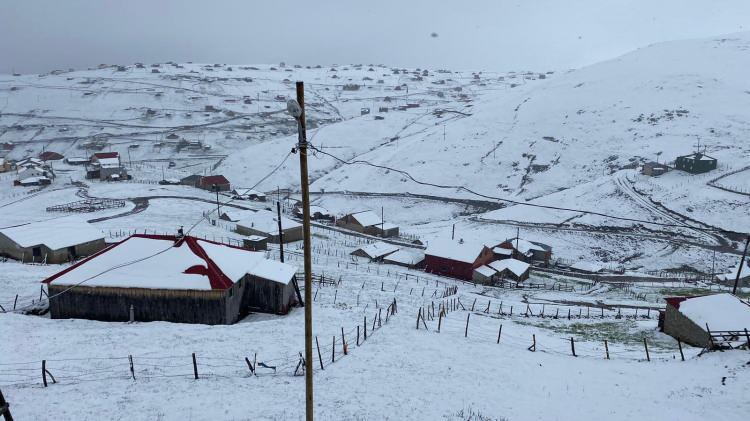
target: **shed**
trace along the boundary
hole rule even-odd
[[[42,161],[46,161],[59,160],[63,159],[65,157],[61,154],[53,151],[45,151],[40,154],[39,157]]]
[[[735,331],[744,333],[744,329],[750,330],[750,306],[731,294],[721,292],[721,294],[687,297],[675,297],[665,298],[666,307],[661,328],[665,333],[691,345],[701,347],[710,346],[709,329],[713,332],[724,331]]]
[[[368,258],[373,261],[381,261],[385,257],[399,250],[398,246],[380,241],[378,241],[361,247],[354,250],[351,255]]]
[[[180,179],[180,184],[195,187],[197,187],[199,182],[202,177],[201,175],[193,174]]]
[[[371,235],[375,235],[385,237],[395,237],[399,235],[399,227],[390,223],[386,223],[373,211],[367,210],[348,214],[340,218],[336,221],[336,225],[354,231]]]
[[[697,152],[692,154],[683,156],[678,156],[675,161],[675,168],[681,170],[694,174],[705,173],[717,168],[717,160],[714,158],[699,152]]]
[[[104,234],[98,229],[78,217],[70,216],[4,228],[0,229],[0,254],[25,262],[62,263],[93,254],[105,248]]]
[[[493,276],[497,273],[494,269],[486,265],[482,265],[474,269],[472,278],[473,282],[483,284],[491,284]]]
[[[256,235],[252,235],[247,238],[243,239],[243,248],[253,251],[263,251],[267,250],[267,246],[268,238],[266,237]]]
[[[209,176],[205,176],[200,178],[196,186],[197,187],[205,190],[214,191],[213,185],[217,186],[218,191],[230,191],[231,189],[230,182],[222,175],[213,175]]]
[[[402,266],[409,268],[420,268],[424,267],[425,253],[417,249],[403,248],[393,253],[388,255],[383,258],[384,263]]]
[[[505,240],[498,247],[513,250],[512,258],[530,263],[535,262],[548,266],[552,253],[552,248],[545,244],[516,237]]]
[[[254,212],[250,211],[239,213],[235,222],[236,226],[235,231],[240,234],[248,236],[257,235],[267,237],[269,242],[278,244],[280,240],[278,225],[278,218],[275,212],[264,210],[259,210]],[[284,243],[299,241],[303,239],[303,229],[302,224],[288,218],[281,216],[282,233],[282,237]]]
[[[506,259],[494,261],[488,264],[489,267],[496,271],[496,278],[503,279],[507,279],[518,282],[524,281],[529,278],[530,270],[530,264],[526,262],[510,258],[511,259]]]
[[[469,281],[473,279],[473,273],[476,268],[491,262],[494,258],[491,248],[482,243],[440,239],[429,241],[425,254],[425,268],[426,272],[440,275],[453,277]]]
[[[136,321],[162,321],[212,324],[232,324],[251,311],[286,314],[297,301],[294,288],[296,268],[264,258],[264,254],[192,237],[145,235],[134,235],[44,280],[49,289],[51,317],[56,319],[67,318],[81,318],[108,321],[128,321],[131,305]]]
[[[659,176],[669,171],[667,165],[651,161],[644,164],[641,169],[641,173],[645,175],[652,176]]]

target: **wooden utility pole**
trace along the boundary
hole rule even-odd
[[[738,287],[739,280],[741,276],[742,269],[747,255],[748,247],[750,244],[750,235],[748,235],[744,249],[744,250],[737,273],[734,285],[732,294],[735,295]]]
[[[289,104],[289,110],[298,122],[298,148],[300,160],[300,168],[303,214],[304,256],[305,284],[305,353],[306,397],[306,421],[313,421],[313,369],[312,364],[313,360],[312,339],[312,276],[311,243],[310,210],[306,130],[304,99],[304,85],[302,81],[296,81],[296,97],[298,109],[294,109],[294,104]]]
[[[278,230],[280,254],[280,260],[283,264],[284,261],[283,234],[282,226],[281,211],[281,206],[280,201],[277,201],[277,208]]]

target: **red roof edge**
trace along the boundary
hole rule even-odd
[[[665,301],[677,309],[679,309],[680,303],[681,303],[686,300],[699,297],[705,296],[711,294],[705,294],[701,295],[681,296],[663,298]]]

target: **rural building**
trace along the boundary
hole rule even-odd
[[[526,262],[511,258],[491,262],[487,266],[496,271],[495,278],[502,280],[509,280],[517,282],[525,281],[529,277],[530,271],[530,264]]]
[[[90,159],[89,158],[81,157],[67,157],[69,158],[65,158],[64,162],[70,165],[85,165],[90,163]]]
[[[230,182],[222,175],[212,175],[210,176],[204,176],[199,179],[196,186],[197,187],[205,190],[214,191],[214,185],[217,187],[218,191],[231,191]]]
[[[33,158],[26,158],[16,162],[15,165],[17,172],[24,168],[35,167],[44,167],[44,163],[41,159]]]
[[[40,154],[39,157],[42,161],[48,161],[61,160],[65,157],[59,153],[51,151],[45,151]]]
[[[750,307],[735,296],[727,293],[690,297],[677,297],[665,298],[666,308],[660,322],[660,326],[665,333],[693,346],[704,347],[711,345],[708,330],[712,332],[725,331],[733,331],[740,332],[744,337],[744,328],[750,330]],[[743,337],[742,343],[746,341]]]
[[[201,175],[194,174],[185,177],[180,180],[180,184],[195,187],[197,187],[199,182],[202,177]]]
[[[7,160],[4,158],[0,157],[0,173],[2,173],[7,172],[11,170],[11,163]]]
[[[98,179],[101,181],[113,181],[129,179],[126,169],[122,166],[118,152],[102,152],[93,154],[86,168],[86,179]]]
[[[486,265],[482,265],[474,269],[472,280],[473,282],[481,284],[491,284],[495,281],[493,279],[497,272],[492,268]]]
[[[310,205],[310,218],[313,220],[317,220],[334,221],[335,217],[332,213],[325,208],[321,206],[315,205]],[[300,203],[300,206],[294,207],[293,211],[295,216],[299,218],[303,218],[303,209]]]
[[[105,248],[104,234],[99,230],[86,222],[75,217],[66,217],[37,222],[0,229],[0,255],[7,256],[23,262],[43,262],[55,264],[71,261],[78,258],[91,255]]]
[[[507,239],[499,245],[499,247],[513,251],[511,257],[515,259],[530,263],[536,262],[548,267],[552,253],[551,247],[542,243],[530,241],[516,237],[516,238]]]
[[[402,266],[409,268],[424,268],[425,253],[417,249],[403,248],[393,253],[388,255],[383,258],[384,263]]]
[[[135,321],[161,321],[210,324],[232,324],[251,311],[285,314],[297,303],[295,291],[295,267],[263,258],[265,253],[249,251],[241,248],[185,236],[147,235],[134,235],[44,280],[48,284],[51,318],[80,318],[107,321],[128,321],[132,307]],[[56,295],[72,285],[79,285],[64,294]]]
[[[642,166],[641,173],[645,175],[652,176],[659,176],[669,171],[667,165],[651,161],[646,163]]]
[[[448,240],[441,239],[430,241],[425,253],[425,272],[452,277],[469,281],[473,280],[473,273],[475,269],[492,261],[494,257],[491,247],[481,243],[467,242],[460,240]]]
[[[675,169],[682,170],[694,174],[698,174],[708,172],[717,168],[717,160],[714,158],[699,152],[691,154],[677,157],[675,163]]]
[[[279,244],[279,239],[278,218],[276,212],[264,210],[256,211],[236,211],[224,212],[221,219],[227,220],[235,223],[236,226],[235,231],[240,234],[247,236],[254,236],[252,235],[267,237],[269,242]],[[286,243],[303,240],[303,229],[302,224],[288,218],[282,216],[281,221],[283,242]]]
[[[380,216],[370,210],[347,214],[336,221],[336,225],[350,230],[371,235],[385,237],[383,238],[396,237],[399,235],[399,226],[389,223],[384,223]]]
[[[378,241],[358,248],[351,253],[351,255],[368,258],[372,261],[382,261],[383,258],[399,250],[398,246],[380,241]]]
[[[253,251],[263,251],[267,250],[267,246],[268,238],[266,237],[256,235],[252,235],[247,238],[243,239],[243,248]]]
[[[233,197],[234,199],[243,200],[248,200],[264,202],[267,200],[266,194],[256,190],[252,189],[235,188],[232,192],[234,196]]]

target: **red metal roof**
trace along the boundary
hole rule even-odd
[[[49,284],[59,277],[85,264],[96,264],[91,261],[101,254],[109,252],[120,245],[135,237],[162,240],[167,240],[176,242],[175,246],[187,245],[192,252],[201,259],[205,261],[205,266],[201,265],[197,265],[187,268],[184,273],[204,275],[208,277],[212,290],[220,289],[222,290],[230,288],[234,283],[231,279],[227,277],[218,265],[210,258],[198,242],[198,238],[190,236],[186,236],[179,242],[177,242],[177,237],[172,235],[156,235],[136,234],[101,251],[47,278],[40,282]],[[250,252],[242,247],[233,246],[207,240],[199,239],[201,241],[218,245]],[[158,265],[158,259],[152,259],[153,263]],[[106,272],[108,268],[101,269]]]
[[[53,151],[45,151],[39,155],[39,158],[45,161],[50,160],[58,160],[63,159],[63,155]]]
[[[119,153],[117,152],[99,152],[93,154],[93,158],[102,159],[111,158],[115,158],[119,157]]]
[[[203,185],[210,185],[214,184],[219,185],[230,184],[229,180],[228,180],[222,175],[214,175],[210,176],[205,176],[201,178],[200,183]]]
[[[677,309],[679,309],[680,303],[681,303],[686,300],[698,297],[701,297],[705,295],[704,293],[704,295],[682,296],[670,297],[664,298],[665,301]]]

